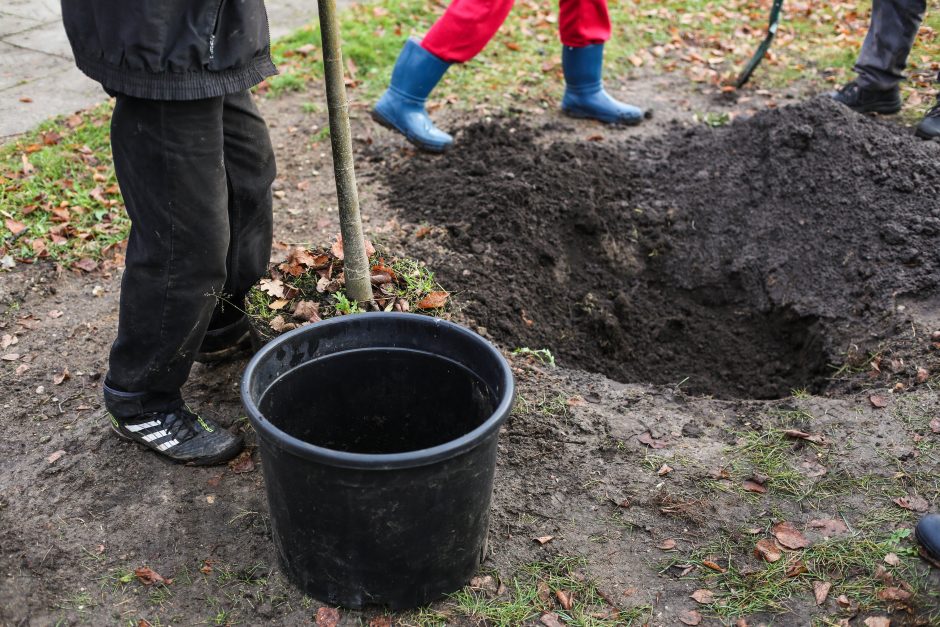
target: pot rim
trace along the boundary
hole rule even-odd
[[[509,363],[493,344],[471,330],[452,322],[434,317],[408,313],[369,312],[333,318],[295,329],[277,337],[262,347],[250,360],[241,379],[240,396],[251,423],[261,439],[302,458],[332,466],[366,470],[378,470],[420,467],[455,457],[479,445],[496,432],[509,415],[515,395],[515,384]],[[406,315],[410,324],[442,326],[475,342],[483,344],[501,372],[503,393],[496,408],[482,424],[460,437],[433,447],[397,453],[374,454],[339,451],[315,445],[293,436],[280,429],[263,416],[250,394],[250,379],[258,364],[283,343],[298,335],[309,333],[312,329],[332,325],[342,325],[368,317],[384,319],[398,318]]]

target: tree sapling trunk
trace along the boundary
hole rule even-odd
[[[370,270],[364,242],[353,159],[347,97],[344,79],[344,70],[335,0],[318,0],[318,5],[329,117],[330,133],[344,254],[343,264],[347,295],[359,303],[370,303],[373,299]]]

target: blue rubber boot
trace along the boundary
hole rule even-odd
[[[604,43],[575,48],[568,46],[563,46],[562,63],[566,84],[566,88],[562,102],[562,111],[571,117],[595,119],[605,123],[633,125],[639,124],[645,117],[644,111],[637,107],[620,102],[609,95],[603,88],[602,77],[603,51]]]
[[[401,133],[413,144],[424,151],[443,152],[453,143],[453,138],[434,125],[424,107],[427,97],[440,80],[450,65],[421,47],[416,41],[409,39],[400,53],[393,70],[390,86],[377,103],[372,112],[373,119],[381,125]]]

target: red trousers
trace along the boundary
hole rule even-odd
[[[444,14],[431,28],[421,43],[422,47],[444,61],[460,63],[468,61],[481,51],[495,34],[508,15],[514,0],[453,0]],[[559,0],[559,28],[561,43],[566,46],[582,47],[607,41],[610,37],[611,29],[606,0]]]

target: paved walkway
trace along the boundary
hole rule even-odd
[[[49,117],[74,111],[102,101],[105,96],[99,85],[81,74],[74,66],[69,45],[61,21],[60,0],[1,0],[0,5],[0,142],[33,127]],[[277,37],[315,19],[317,11],[315,0],[267,0],[272,36]],[[338,5],[349,4],[341,0]],[[137,2],[146,0],[125,0]]]

